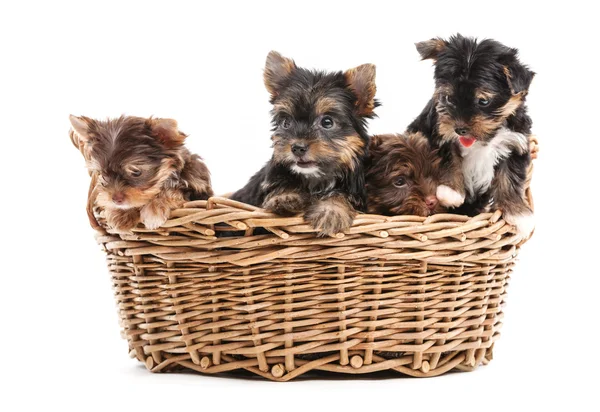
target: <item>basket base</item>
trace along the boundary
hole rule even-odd
[[[400,352],[383,352],[379,354],[372,354],[370,363],[365,363],[365,351],[350,352],[350,358],[347,364],[342,366],[340,353],[321,355],[316,354],[311,360],[308,356],[296,357],[292,360],[295,367],[287,369],[285,365],[285,357],[270,359],[265,370],[260,369],[258,358],[248,358],[241,356],[235,356],[222,355],[219,364],[213,364],[213,358],[209,355],[202,357],[199,362],[194,362],[188,354],[176,355],[165,355],[165,359],[158,362],[151,356],[138,355],[138,351],[134,349],[130,351],[130,356],[136,358],[145,365],[148,370],[155,373],[187,371],[192,371],[204,374],[219,374],[244,371],[252,375],[257,375],[270,380],[282,382],[291,380],[301,375],[305,378],[318,378],[322,376],[319,372],[350,375],[373,374],[387,371],[393,373],[389,377],[396,374],[420,378],[435,377],[451,371],[472,371],[481,365],[487,365],[493,358],[493,343],[489,348],[481,349],[472,349],[435,354],[415,354],[407,355]],[[420,364],[416,363],[420,359]]]

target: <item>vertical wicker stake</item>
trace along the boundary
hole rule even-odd
[[[368,327],[369,332],[374,332],[376,329],[376,322],[378,318],[377,314],[379,307],[379,299],[374,299],[371,305],[371,309],[373,313],[369,318],[372,323],[372,325]],[[376,283],[374,289],[373,287],[373,292],[376,296],[380,296],[382,292],[382,288],[381,286],[384,281],[384,273],[379,273],[375,279]],[[365,352],[364,364],[369,365],[372,363],[373,357],[373,349],[366,349]],[[373,335],[370,335],[366,341],[370,343],[374,341]],[[385,268],[385,263],[382,262],[377,265],[381,268]]]
[[[189,348],[193,345],[193,339],[190,339],[189,334],[189,328],[185,327],[186,320],[177,315],[182,315],[182,309],[178,307],[177,300],[178,294],[175,287],[168,288],[173,291],[171,295],[175,309],[176,317],[178,321],[179,330],[181,331],[182,339],[185,343],[186,349],[190,355],[192,362],[197,365],[200,365],[200,358],[197,350]],[[168,274],[168,278],[169,286],[173,286],[177,284],[177,274],[172,274],[169,270]],[[175,267],[175,262],[170,261],[165,263],[168,269],[173,270]]]
[[[344,333],[346,329],[346,322],[345,324],[346,317],[345,313],[346,307],[344,304],[339,307],[339,320],[341,321],[340,328],[340,333],[343,335],[340,339],[340,344],[346,342],[347,338]],[[349,360],[348,350],[344,345],[340,350],[340,365],[344,366],[349,364]],[[345,265],[340,264],[338,267],[339,279],[344,281],[345,273]],[[342,296],[337,300],[340,302],[344,302],[343,294],[345,290],[343,283],[340,283],[340,286],[338,288],[338,293]]]
[[[424,310],[424,300],[421,295],[425,294],[425,288],[426,282],[423,277],[419,277],[419,284],[424,288],[419,290],[419,297],[417,300],[420,304],[420,314],[416,316],[417,322],[421,325],[416,328],[417,333],[423,332],[424,328],[422,323],[425,319],[423,314]],[[419,351],[414,353],[413,362],[412,368],[416,370],[421,368],[423,359],[423,351]],[[428,266],[426,261],[421,261],[421,267],[419,273],[422,275],[428,274],[427,273]],[[415,343],[419,346],[423,344],[423,339],[417,339]]]
[[[220,318],[219,313],[220,311],[217,307],[218,299],[213,297],[212,302],[214,306],[212,310],[213,314],[214,314],[212,318],[213,323],[217,323]],[[221,365],[221,352],[215,350],[212,355],[213,355],[212,363],[215,365]],[[217,270],[215,266],[210,266],[208,270],[209,273],[213,273]],[[221,331],[219,327],[215,327],[211,329],[213,333],[216,334]],[[218,339],[213,342],[213,346],[219,346],[222,342]],[[218,292],[212,290],[211,295],[216,296]],[[215,288],[212,284],[210,288]]]
[[[253,337],[253,343],[256,348],[262,345],[262,340],[258,337],[260,334],[260,327],[256,326],[259,319],[252,320],[251,332]],[[263,372],[268,372],[269,368],[266,357],[264,352],[261,351],[256,354],[258,362],[259,370]],[[246,304],[251,307],[254,303],[254,299],[252,297],[252,291],[245,294],[247,299]],[[251,275],[251,270],[245,270],[241,273],[247,278]],[[250,309],[247,313],[251,314],[255,313],[256,309]]]
[[[293,270],[291,267],[287,272],[285,283],[285,287],[286,289],[285,293],[286,297],[285,302],[286,307],[285,310],[286,314],[288,313],[292,314],[293,292],[292,288],[293,282]],[[286,351],[285,358],[285,367],[289,373],[295,369],[294,354],[290,351]],[[294,319],[290,316],[284,318],[284,322],[288,325],[284,329],[284,333],[289,336],[290,336],[293,331],[293,327],[290,325],[293,320]],[[285,339],[285,348],[288,349],[293,348],[293,339]]]
[[[149,293],[148,288],[144,287],[145,276],[145,272],[143,256],[136,256],[133,257],[134,266],[135,264],[138,272],[137,275],[138,279],[139,295],[143,309],[142,310],[144,314],[145,324],[147,334],[151,336],[156,331],[151,327],[154,319],[151,315],[155,312],[148,308],[149,304],[145,299]],[[162,361],[161,352],[157,350],[149,352],[157,364]],[[152,347],[156,344],[156,340],[152,339],[148,339],[148,346]]]

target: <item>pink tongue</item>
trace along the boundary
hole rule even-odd
[[[469,136],[459,136],[459,140],[461,144],[465,147],[469,147],[477,140],[473,137]]]

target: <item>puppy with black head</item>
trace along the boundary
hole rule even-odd
[[[271,96],[273,133],[271,138],[273,145],[273,154],[271,159],[246,185],[230,197],[235,200],[262,207],[283,216],[288,216],[302,213],[306,221],[322,235],[333,235],[349,228],[357,211],[366,211],[366,195],[363,163],[368,150],[369,137],[366,130],[366,121],[374,116],[374,109],[379,105],[375,99],[375,66],[368,63],[343,72],[328,73],[321,71],[313,71],[298,67],[292,60],[272,51],[268,55],[264,72],[264,82]]]
[[[525,101],[534,73],[519,61],[517,49],[507,47],[494,40],[478,40],[458,35],[446,40],[437,38],[415,44],[422,59],[433,59],[435,67],[435,91],[433,97],[422,112],[407,129],[412,132],[420,132],[427,136],[433,146],[439,148],[446,174],[442,185],[437,188],[437,197],[442,205],[453,208],[455,212],[473,215],[493,208],[503,210],[505,221],[515,225],[520,236],[527,237],[534,228],[533,212],[524,199],[524,187],[527,170],[531,160],[528,142],[532,122],[526,111]]]

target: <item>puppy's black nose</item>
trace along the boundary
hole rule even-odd
[[[465,127],[458,127],[454,129],[456,130],[455,131],[458,135],[463,136],[469,133],[469,129]]]
[[[291,149],[293,154],[297,156],[297,157],[301,157],[306,153],[308,149],[306,145],[298,144],[294,144]]]

